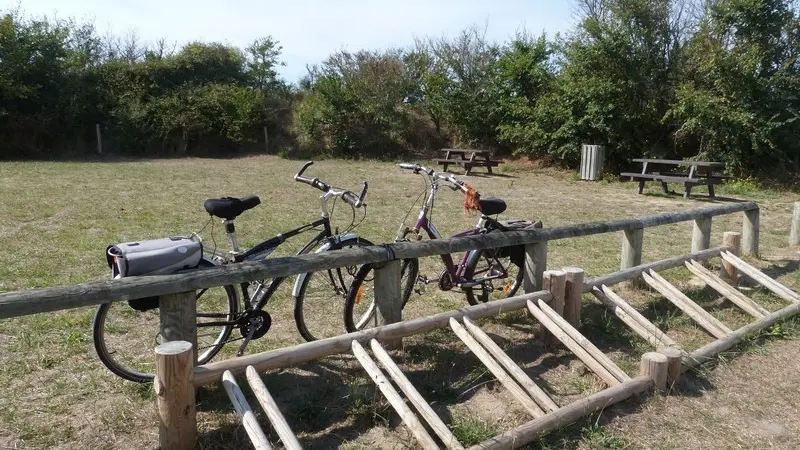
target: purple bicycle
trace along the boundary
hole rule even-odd
[[[427,284],[436,282],[441,290],[448,291],[458,286],[465,294],[468,302],[473,305],[515,295],[523,282],[524,247],[517,246],[495,249],[473,250],[465,253],[457,265],[450,254],[439,255],[445,267],[437,279],[419,275],[419,262],[417,258],[403,260],[401,264],[401,286],[403,307],[408,300],[416,284],[420,285],[418,290],[421,294]],[[465,208],[480,211],[480,216],[474,228],[457,234],[452,237],[461,237],[520,229],[529,227],[538,228],[542,226],[541,221],[515,220],[497,221],[496,216],[506,211],[506,203],[500,198],[482,198],[472,187],[448,173],[441,173],[417,164],[402,163],[398,166],[423,176],[426,182],[426,196],[413,229],[402,225],[396,241],[413,241],[422,239],[423,230],[430,239],[442,239],[441,235],[431,221],[430,216],[439,187],[443,185],[462,192],[466,195]],[[377,324],[373,269],[371,263],[361,267],[356,275],[346,300],[344,311],[345,326],[349,332],[357,331]]]

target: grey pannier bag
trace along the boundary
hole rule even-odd
[[[158,239],[116,244],[107,247],[106,254],[108,265],[112,269],[112,278],[120,278],[132,276],[167,274],[198,267],[202,256],[202,243],[190,237],[171,237]],[[150,297],[128,301],[129,305],[136,310],[145,311],[158,308],[158,297]]]

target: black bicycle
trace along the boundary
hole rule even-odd
[[[240,250],[236,239],[235,218],[260,204],[258,197],[208,199],[203,205],[210,215],[222,219],[230,245],[230,253],[205,249],[199,266],[206,267],[265,259],[279,246],[290,238],[312,229],[319,232],[296,254],[302,254],[373,245],[368,241],[351,232],[366,216],[365,196],[368,184],[364,182],[360,197],[350,191],[336,188],[317,178],[308,178],[301,176],[313,162],[308,161],[295,176],[295,180],[321,190],[321,218],[270,238],[244,251]],[[285,278],[275,278],[234,286],[230,285],[200,290],[197,294],[197,312],[198,366],[207,363],[230,341],[242,340],[237,355],[242,355],[251,341],[263,337],[269,330],[273,320],[264,308]],[[99,358],[113,373],[127,380],[145,382],[153,379],[155,367],[153,348],[161,343],[158,303],[142,307],[141,303],[133,307],[124,301],[99,305],[93,321],[93,341]],[[298,331],[306,341],[346,333],[341,321],[341,311],[358,266],[351,266],[324,271],[301,274],[297,277],[292,293],[294,300],[294,317]],[[351,207],[352,219],[349,226],[341,233],[332,229],[328,201],[334,200],[331,209],[333,213],[338,197]],[[356,208],[363,208],[364,214],[356,223]],[[199,240],[197,232],[191,236]]]

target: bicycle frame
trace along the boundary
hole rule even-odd
[[[420,211],[417,221],[411,230],[420,239],[420,231],[424,230],[430,239],[441,239],[442,235],[427,216],[433,207],[434,200],[439,187],[437,181],[433,179],[430,192]],[[465,252],[461,259],[460,263],[456,266],[451,255],[447,254],[440,255],[448,273],[455,282],[461,279],[462,274],[470,252]],[[487,223],[490,219],[482,214],[475,228],[454,235],[451,237],[463,237],[472,236],[480,233],[485,228]],[[405,236],[398,236],[402,240]]]

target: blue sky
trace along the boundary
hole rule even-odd
[[[318,0],[261,1],[249,0],[144,0],[132,1],[110,0],[24,0],[0,0],[0,9],[12,9],[18,6],[28,15],[83,19],[93,21],[101,35],[109,31],[120,35],[134,29],[142,40],[151,42],[162,37],[180,44],[193,40],[222,42],[243,47],[260,36],[271,35],[283,46],[282,60],[287,64],[280,71],[282,77],[293,83],[306,73],[305,65],[317,63],[336,50],[375,49],[410,45],[415,37],[451,36],[474,23],[487,27],[487,34],[491,40],[502,42],[522,27],[538,35],[544,31],[550,35],[568,30],[573,24],[573,2],[569,0],[432,0],[375,1],[355,0],[322,1]]]

